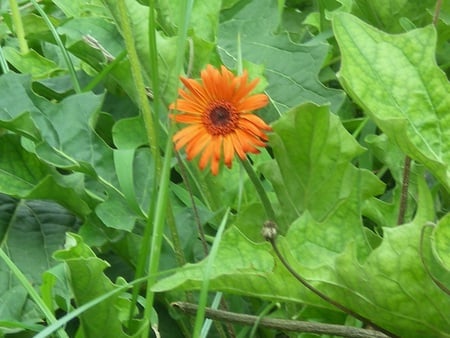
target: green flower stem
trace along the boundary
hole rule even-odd
[[[51,311],[25,276],[9,257],[1,247],[0,250],[0,257],[6,264],[11,270],[16,277],[29,294],[31,298],[36,304],[44,315],[48,323],[51,324],[56,323],[57,320]],[[58,337],[63,338],[68,338],[67,333],[62,329],[57,331]]]
[[[25,38],[25,34],[24,30],[21,16],[18,5],[16,0],[9,0],[10,7],[12,15],[12,18],[15,29],[19,44],[20,50],[22,54],[25,54],[29,52],[29,48],[27,42]]]
[[[249,162],[247,158],[241,161],[258,194],[266,212],[266,214],[269,220],[276,221],[276,216],[271,204],[270,200],[269,200],[265,190],[255,172],[252,166]]]
[[[143,117],[148,140],[149,145],[153,158],[156,162],[156,170],[158,173],[160,166],[160,158],[158,141],[156,127],[146,93],[144,81],[141,71],[142,68],[140,64],[137,52],[135,47],[131,25],[127,9],[125,4],[125,0],[119,0],[117,3],[119,13],[122,32],[130,64],[132,76],[136,85],[138,103]]]
[[[35,0],[30,0],[30,1],[39,13],[47,25],[53,36],[62,54],[70,75],[74,89],[77,94],[82,92],[76,73],[75,69],[68,53],[61,39],[54,26],[45,12],[39,5]]]

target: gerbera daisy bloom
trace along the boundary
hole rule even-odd
[[[189,125],[177,132],[173,138],[176,150],[186,146],[187,159],[191,160],[201,153],[199,166],[202,170],[210,163],[212,175],[217,175],[219,171],[219,165],[222,158],[226,166],[230,169],[235,152],[242,159],[246,158],[246,153],[259,153],[258,147],[264,147],[269,139],[264,131],[270,131],[271,127],[260,118],[251,112],[268,105],[268,97],[264,94],[250,94],[259,82],[258,78],[248,83],[248,75],[246,71],[240,76],[236,76],[223,66],[220,71],[209,65],[201,73],[201,82],[190,78],[180,77],[186,89],[179,89],[180,98],[170,105],[169,108],[179,110],[181,114],[170,114],[170,118],[178,122]]]

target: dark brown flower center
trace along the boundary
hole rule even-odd
[[[213,109],[209,115],[211,121],[213,125],[218,126],[223,126],[227,124],[230,121],[231,115],[230,111],[225,107],[223,106],[219,106],[214,108]]]
[[[231,103],[227,102],[214,102],[209,106],[207,110],[203,116],[203,122],[206,128],[211,135],[225,135],[233,132],[238,126],[239,114],[236,109]]]

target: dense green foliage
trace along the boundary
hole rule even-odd
[[[206,65],[225,66],[237,73],[243,68],[260,81],[256,91],[268,94],[271,104],[256,113],[272,126],[267,147],[249,159],[275,211],[279,234],[277,245],[294,270],[320,291],[390,333],[402,337],[450,337],[450,27],[450,2],[431,1],[303,0],[212,0],[204,1],[70,0],[12,1],[0,3],[0,337],[56,336],[61,337],[147,337],[159,333],[163,337],[189,337],[200,333],[211,338],[230,335],[223,323],[208,324],[200,310],[196,320],[175,311],[170,302],[181,301],[198,304],[201,311],[220,298],[231,312],[359,327],[364,325],[306,289],[283,265],[260,232],[267,215],[257,190],[237,159],[230,170],[223,166],[218,176],[199,170],[196,160],[186,161],[184,151],[174,154],[171,137],[174,127],[168,120],[168,105],[176,100],[180,74],[197,78]],[[275,337],[281,330],[233,325],[236,336]],[[206,255],[198,227],[202,227],[210,253]],[[290,337],[310,337],[314,334],[283,331]]]

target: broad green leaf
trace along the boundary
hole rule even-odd
[[[31,74],[33,77],[33,79],[40,79],[52,76],[59,73],[63,70],[53,61],[44,57],[33,50],[30,50],[27,54],[23,54],[19,53],[16,49],[9,47],[5,47],[3,51],[7,60],[18,70],[22,73],[27,74]]]
[[[417,1],[401,0],[379,0],[375,1],[365,0],[352,0],[353,8],[352,13],[381,29],[393,33],[399,33],[404,32],[410,25],[420,27],[431,23],[436,1],[432,0]]]
[[[431,26],[399,35],[390,35],[377,30],[348,14],[338,14],[334,17],[333,25],[336,37],[342,53],[342,62],[339,78],[346,90],[376,122],[379,127],[410,157],[424,164],[449,191],[450,189],[450,143],[446,140],[450,140],[450,85],[446,76],[436,65],[434,58],[436,38],[435,30]]]
[[[145,128],[142,117],[131,117],[133,118],[122,119],[115,123],[112,130],[114,142],[115,146],[120,149],[134,149],[144,145],[148,144],[148,140]]]
[[[87,203],[89,203],[89,198],[84,199],[80,196],[72,189],[64,184],[69,182],[69,177],[60,175],[56,173],[43,163],[33,154],[26,151],[21,147],[19,138],[11,134],[0,137],[0,178],[0,192],[6,194],[20,198],[33,199],[50,199],[55,201],[71,210],[80,216],[85,216],[91,211]]]
[[[435,252],[441,263],[446,269],[450,271],[450,214],[447,214],[438,224],[434,232],[434,236]]]
[[[340,284],[360,296],[351,298],[341,295],[341,301],[350,305],[352,300],[355,309],[360,309],[361,313],[372,318],[378,324],[402,337],[450,337],[450,319],[447,315],[450,304],[450,297],[435,285],[425,270],[420,257],[420,241],[422,227],[433,218],[433,200],[423,177],[418,177],[419,183],[419,191],[418,195],[419,205],[415,219],[411,223],[397,227],[384,229],[384,238],[382,244],[370,254],[364,262],[358,262],[349,250],[339,258],[336,264],[336,268],[339,273]],[[366,305],[362,306],[361,299],[365,298]],[[421,312],[416,310],[420,306]]]
[[[35,153],[39,159],[48,165],[74,171],[85,176],[58,177],[54,175],[56,182],[66,188],[74,188],[80,196],[94,208],[100,201],[109,200],[113,206],[126,205],[116,174],[113,151],[94,130],[95,120],[103,102],[103,97],[92,93],[72,95],[57,103],[52,102],[38,96],[32,92],[29,77],[12,74],[0,76],[0,87],[4,95],[0,99],[3,110],[0,110],[0,120],[5,121],[3,126],[11,126],[14,120],[14,131],[21,128],[23,135],[35,134],[39,130],[38,140],[22,142],[22,146],[30,152]],[[43,174],[39,174],[41,178],[33,180],[40,190],[33,191],[33,197],[38,198],[62,198],[63,205],[68,205],[64,199],[63,189],[51,191],[51,178],[44,179]],[[125,208],[120,208],[122,219],[106,217],[104,213],[100,213],[105,224],[114,228],[122,229],[120,221],[124,219],[131,220],[136,218],[136,214]],[[76,212],[84,216],[89,212],[85,204],[72,193],[66,196],[81,203],[73,202],[70,207]],[[126,222],[122,226],[129,231],[132,227],[132,223]],[[108,210],[112,206],[105,205],[98,210]],[[140,179],[148,180],[148,173]],[[142,192],[149,185],[141,185]],[[14,156],[25,152],[20,149],[21,153],[9,155]],[[17,121],[21,121],[23,125],[18,125]]]
[[[89,0],[81,2],[74,1],[68,0],[56,0],[52,2],[54,2],[64,13],[67,17],[76,17],[97,16],[99,17],[108,16],[108,12],[105,8],[101,0]]]
[[[2,248],[34,286],[38,287],[42,282],[41,274],[58,263],[52,259],[52,253],[63,245],[66,231],[76,231],[78,222],[74,216],[62,207],[52,202],[33,200],[29,201],[19,200],[0,194],[0,244]],[[2,301],[0,303],[0,321],[21,321],[31,323],[41,321],[41,314],[29,299],[27,293],[16,278],[3,262],[0,262],[0,292]]]
[[[449,251],[448,238],[450,237],[449,232],[450,228],[448,220],[450,219],[449,214],[439,221],[438,225],[434,225],[433,223],[428,223],[423,226],[422,229],[420,241],[420,254],[423,265],[428,275],[439,288],[450,297],[450,270],[446,264],[448,264]],[[441,244],[445,244],[442,249]]]
[[[67,234],[65,249],[55,253],[54,257],[59,260],[64,261],[69,270],[71,285],[76,304],[78,307],[112,290],[117,287],[102,271],[109,266],[109,263],[96,257],[93,251],[85,244],[80,236],[73,234]],[[130,304],[129,301],[119,296],[115,296],[109,298],[86,311],[80,317],[81,325],[79,334],[86,338],[93,337],[129,337],[124,332],[121,323],[128,313]]]
[[[190,16],[190,27],[193,31],[194,35],[205,41],[216,42],[219,14],[222,1],[213,0],[208,2],[194,1],[191,15]],[[164,1],[160,3],[157,9],[165,27],[164,28],[166,31],[171,30],[176,32],[179,28],[179,23],[182,22],[182,17],[186,15],[183,11],[183,1],[175,0],[176,1],[164,2]]]
[[[351,163],[352,159],[362,153],[363,149],[345,129],[337,116],[330,115],[328,107],[320,107],[313,104],[306,104],[292,110],[284,117],[273,124],[274,133],[270,137],[270,143],[273,148],[276,161],[263,166],[263,173],[272,183],[278,196],[283,217],[287,219],[288,223],[292,222],[307,209],[315,219],[320,220],[324,219],[340,205],[349,199],[353,201],[355,208],[360,208],[361,199],[354,199],[355,187],[362,200],[368,196],[382,193],[384,189],[383,185],[369,171],[356,169]]]
[[[295,44],[289,38],[287,33],[278,31],[278,19],[276,2],[269,0],[253,1],[243,7],[234,15],[225,19],[219,26],[218,41],[219,51],[225,64],[232,68],[236,68],[236,63],[240,49],[242,55],[242,59],[265,66],[265,74],[269,84],[267,91],[276,109],[281,113],[299,104],[306,102],[313,102],[319,104],[325,104],[330,103],[332,111],[337,111],[342,103],[344,98],[343,93],[339,90],[327,88],[318,80],[318,75],[328,52],[328,46],[322,42],[312,43],[307,45]],[[272,115],[269,119],[273,120],[278,116]]]

